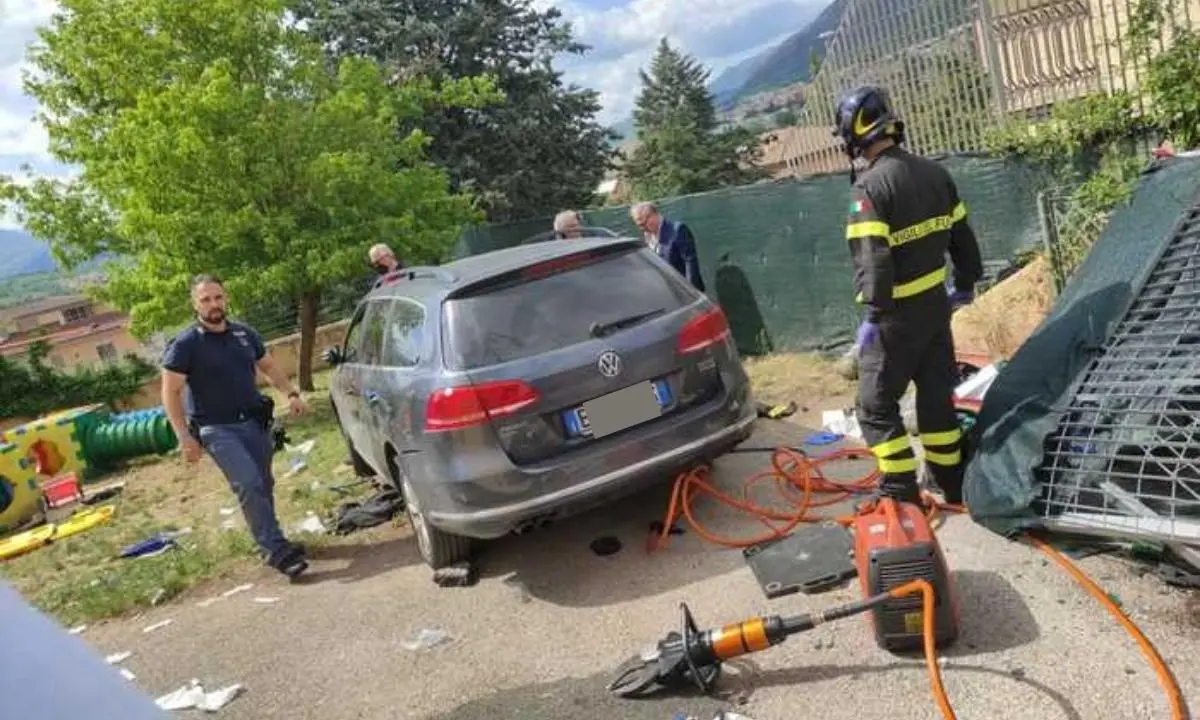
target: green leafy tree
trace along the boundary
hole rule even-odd
[[[799,122],[799,114],[794,110],[788,108],[777,113],[774,117],[774,123],[776,127],[781,129],[796,126]]]
[[[572,31],[557,9],[536,10],[529,0],[293,0],[294,10],[335,61],[347,57],[370,57],[383,64],[393,79],[418,71],[444,83],[487,73],[494,76],[507,101],[483,109],[448,107],[409,121],[432,136],[429,156],[449,172],[454,188],[472,191],[481,199],[490,221],[507,221],[545,215],[566,208],[588,206],[613,159],[616,135],[595,120],[600,104],[597,92],[565,85],[551,61],[560,54],[583,55],[588,48],[572,39]]]
[[[350,58],[331,69],[317,44],[286,22],[284,3],[273,0],[59,0],[60,8],[29,57],[38,74],[26,80],[26,90],[41,102],[52,155],[83,170],[71,183],[40,179],[25,188],[9,182],[3,191],[30,232],[49,241],[59,260],[70,266],[100,255],[116,256],[98,296],[133,315],[133,331],[140,336],[186,321],[191,312],[185,295],[189,276],[200,271],[224,276],[234,301],[245,304],[286,297],[299,307],[301,338],[300,385],[312,390],[311,367],[318,305],[325,289],[364,273],[366,248],[375,241],[388,241],[410,263],[440,260],[463,224],[480,219],[470,197],[449,193],[446,175],[424,158],[429,136],[418,130],[398,135],[397,127],[433,107],[468,107],[496,99],[487,81],[471,78],[435,86],[419,75],[390,87],[377,63]]]
[[[1145,64],[1144,86],[1149,100],[1149,113],[1160,132],[1183,148],[1200,147],[1200,35],[1181,6],[1180,0],[1137,0],[1133,3],[1129,28],[1129,48],[1133,56]]]
[[[664,37],[660,42],[649,69],[640,71],[642,86],[633,115],[640,143],[624,167],[635,197],[646,199],[706,191],[726,186],[743,184],[764,177],[765,173],[756,164],[762,153],[756,133],[741,127],[719,128],[713,94],[708,89],[709,71],[694,59],[672,47]]]

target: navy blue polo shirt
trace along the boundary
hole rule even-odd
[[[179,333],[166,347],[161,365],[166,369],[187,376],[186,408],[188,416],[203,424],[217,424],[234,422],[238,414],[258,408],[262,398],[256,383],[256,363],[267,353],[261,335],[248,326],[228,321],[226,331],[214,332],[195,324]]]

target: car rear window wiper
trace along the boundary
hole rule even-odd
[[[614,331],[636,325],[666,312],[666,308],[660,308],[655,310],[630,316],[605,323],[593,322],[589,328],[589,331],[592,337],[599,338],[609,334]]]

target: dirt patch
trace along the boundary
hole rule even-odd
[[[749,375],[756,398],[760,402],[772,404],[797,403],[797,413],[790,419],[802,425],[815,428],[820,426],[821,413],[826,410],[853,407],[857,384],[842,377],[836,370],[834,362],[814,354],[802,353],[779,353],[757,358],[747,359],[744,364]]]
[[[993,362],[1009,358],[1028,338],[1047,315],[1054,298],[1054,286],[1049,264],[1044,257],[1039,256],[1032,262],[979,297],[974,304],[955,313],[951,326],[958,355],[986,356]]]

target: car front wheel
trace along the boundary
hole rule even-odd
[[[472,543],[471,539],[444,532],[429,524],[409,480],[401,475],[392,467],[393,472],[397,474],[401,491],[404,499],[405,511],[420,553],[422,560],[434,570],[450,566],[470,558]]]

